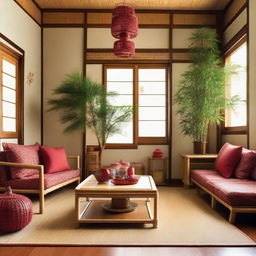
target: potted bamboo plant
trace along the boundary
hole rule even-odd
[[[116,133],[121,132],[120,124],[127,122],[132,118],[133,110],[132,106],[114,106],[109,103],[108,98],[117,96],[114,92],[107,95],[104,87],[102,84],[94,82],[91,79],[84,77],[79,73],[75,73],[67,75],[67,79],[62,82],[53,92],[58,98],[51,99],[47,102],[50,106],[49,111],[59,110],[63,112],[60,119],[61,123],[68,125],[63,129],[66,134],[78,130],[82,130],[85,132],[86,127],[87,127],[93,130],[96,136],[98,142],[100,154],[100,163],[101,161],[101,156],[106,144],[108,137]]]
[[[223,113],[225,109],[233,107],[235,103],[239,100],[237,96],[230,98],[225,98],[225,88],[228,84],[228,79],[231,75],[236,73],[236,67],[224,67],[221,62],[220,54],[218,48],[218,40],[215,32],[206,28],[202,28],[195,31],[190,39],[191,45],[190,43],[189,51],[191,55],[191,62],[192,62],[187,71],[182,74],[182,79],[175,97],[175,102],[178,106],[177,114],[179,115],[179,123],[183,134],[193,137],[194,143],[194,153],[199,154],[205,154],[208,130],[209,124],[219,124],[223,119]]]

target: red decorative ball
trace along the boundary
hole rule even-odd
[[[116,38],[120,38],[122,33],[128,33],[129,37],[131,39],[137,36],[138,30],[138,21],[134,10],[131,6],[127,5],[119,5],[114,9],[112,19],[112,23],[111,30],[112,36]]]
[[[31,221],[32,217],[32,203],[30,199],[22,195],[20,195],[12,193],[11,189],[9,186],[6,192],[4,194],[0,194],[0,231],[3,232],[11,232],[19,230],[23,228]]]

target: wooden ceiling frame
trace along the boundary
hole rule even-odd
[[[185,1],[181,0],[166,1],[162,0],[154,0],[156,1],[148,0],[149,1],[143,0],[130,0],[124,2],[133,5],[136,10],[157,10],[161,11],[166,10],[182,10],[186,11],[191,10],[213,10],[217,11],[219,10],[223,10],[234,0],[221,0],[223,1],[215,0],[207,0],[201,1],[203,0],[198,1],[190,0]],[[43,10],[52,9],[74,9],[72,10],[78,9],[82,10],[89,9],[107,9],[112,10],[116,5],[120,3],[120,1],[114,0],[100,0],[88,1],[74,0],[70,1],[58,0],[59,1],[53,0],[32,0],[39,8]]]

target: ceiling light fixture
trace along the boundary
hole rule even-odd
[[[138,32],[138,22],[137,17],[136,17],[134,8],[132,6],[125,4],[121,4],[116,7],[113,11],[111,31],[113,37],[117,38],[120,40],[114,42],[114,53],[116,56],[126,58],[131,57],[135,55],[135,46],[134,42],[130,40],[136,37]]]

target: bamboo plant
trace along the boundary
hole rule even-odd
[[[132,106],[114,106],[110,104],[108,98],[117,96],[114,92],[107,95],[104,87],[102,84],[92,81],[90,78],[84,77],[79,73],[72,73],[74,74],[67,75],[67,77],[53,92],[54,95],[59,97],[47,101],[50,107],[47,111],[55,111],[57,110],[62,111],[60,122],[66,125],[64,132],[69,133],[78,130],[82,130],[85,132],[86,127],[87,127],[93,130],[96,136],[99,145],[100,153],[100,158],[101,160],[101,155],[106,145],[108,137],[116,133],[120,133],[121,129],[120,124],[127,122],[132,118],[133,110]]]
[[[195,31],[190,39],[191,44],[190,45],[189,50],[192,62],[187,71],[182,74],[182,79],[175,97],[175,102],[178,106],[177,114],[179,115],[179,123],[183,134],[186,135],[191,136],[195,142],[206,143],[209,124],[219,124],[223,119],[223,113],[225,109],[232,108],[238,100],[237,96],[228,99],[225,95],[225,87],[228,86],[228,79],[231,75],[236,73],[236,67],[224,67],[221,62],[220,53],[218,49],[218,40],[215,32],[206,28],[202,28]]]

